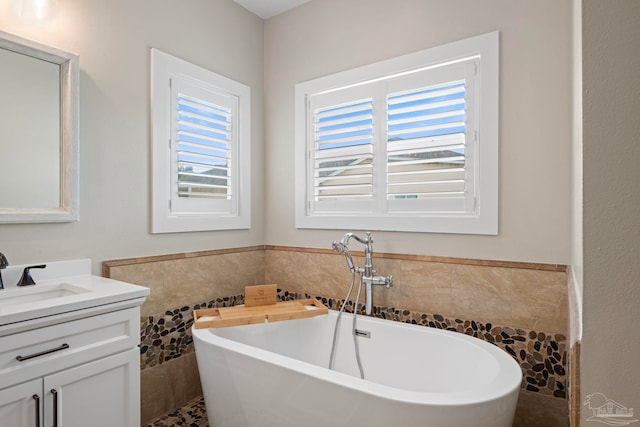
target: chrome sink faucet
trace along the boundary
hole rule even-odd
[[[363,239],[352,232],[344,234],[340,242],[334,241],[332,245],[333,250],[340,254],[345,254],[349,268],[352,273],[358,273],[365,286],[365,312],[367,315],[371,314],[372,308],[372,285],[380,285],[388,288],[393,285],[393,279],[391,275],[387,276],[375,276],[377,272],[373,266],[373,239],[369,231]],[[364,268],[355,267],[350,252],[348,245],[351,238],[364,245],[365,263]]]
[[[8,260],[7,259],[4,254],[0,253],[0,289],[4,289],[4,287],[2,277],[1,270],[4,269],[9,266]]]

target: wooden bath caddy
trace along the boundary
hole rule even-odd
[[[212,328],[245,325],[296,319],[311,317],[327,313],[328,309],[315,298],[280,302],[276,302],[277,285],[260,285],[258,286],[246,286],[245,291],[245,304],[236,306],[194,310],[194,325],[196,329],[205,328]]]

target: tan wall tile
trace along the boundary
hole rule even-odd
[[[204,296],[210,299],[222,296],[235,295],[244,292],[244,287],[248,285],[264,284],[264,251],[258,251],[231,253],[197,258],[198,264],[198,269],[203,273],[205,278],[204,291]]]
[[[380,275],[394,275],[393,288],[374,287],[374,305],[386,306],[502,324],[528,329],[534,329],[566,334],[568,314],[566,272],[535,269],[533,265],[521,268],[505,266],[488,266],[475,264],[408,259],[393,257],[375,257],[374,265]],[[246,285],[276,283],[281,289],[338,299],[344,299],[352,278],[344,257],[333,253],[299,250],[255,250],[164,259],[155,262],[151,259],[137,264],[111,266],[111,278],[151,287],[151,294],[142,307],[142,315],[149,315],[173,308],[242,293]],[[364,266],[363,257],[353,257],[357,266]]]
[[[177,406],[180,406],[189,401],[201,395],[202,391],[197,364],[196,359],[195,352],[191,352],[183,356],[170,361],[164,365],[167,374],[168,382],[170,389]],[[170,408],[166,411],[173,409],[174,408]]]
[[[207,294],[206,289],[209,283],[209,279],[199,265],[200,258],[185,258],[162,262],[165,273],[165,295],[168,299],[165,302],[165,307],[176,307],[198,301],[204,301]]]
[[[191,352],[183,356],[162,364],[141,371],[141,424],[144,424],[180,406],[202,394],[195,353]]]
[[[166,310],[166,301],[171,297],[166,293],[167,289],[165,285],[165,273],[164,262],[138,264],[118,266],[111,269],[110,277],[116,280],[119,280],[150,288],[150,294],[146,299],[141,308],[141,315],[145,316]]]
[[[570,375],[569,382],[569,402],[570,424],[571,427],[579,427],[581,408],[582,403],[580,400],[580,342],[575,342],[570,349],[570,354],[569,371]]]
[[[568,327],[568,308],[567,277],[566,273],[519,269],[514,271],[513,276],[512,299],[512,319],[514,326],[527,327],[537,330],[560,332],[567,335]]]
[[[394,286],[399,292],[399,300],[397,307],[405,309],[438,314],[450,314],[453,310],[451,281],[452,283],[453,265],[441,263],[395,260],[396,265],[392,270],[394,277]]]
[[[569,427],[568,405],[566,399],[559,399],[546,396],[521,389],[517,406],[513,427]]]
[[[374,258],[374,265],[379,275],[394,275],[394,285],[390,289],[374,286],[373,291],[374,305],[387,306],[517,327],[566,334],[567,328],[567,272],[537,270],[529,268],[475,265],[388,258]],[[344,299],[352,278],[343,256],[334,254],[280,250],[267,250],[265,254],[265,283],[277,283],[282,289],[338,299]],[[363,257],[353,257],[357,267],[365,265]]]
[[[145,369],[141,371],[141,423],[142,425],[158,417],[175,408],[177,404],[171,391],[171,386],[164,364],[151,368]]]
[[[242,293],[246,285],[262,284],[264,275],[264,250],[240,252],[172,259],[111,267],[110,272],[111,278],[149,287],[151,291],[141,309],[141,315],[146,316],[178,307],[211,300],[220,297]]]
[[[453,315],[470,319],[499,323],[508,325],[511,318],[511,284],[513,272],[510,268],[455,265],[453,269],[451,290],[453,310]]]
[[[347,267],[344,257],[332,254],[321,254],[287,251],[266,251],[265,258],[265,283],[276,283],[280,288],[296,292],[306,292],[314,296],[324,296],[339,299],[344,298],[351,279],[351,275]]]
[[[389,289],[376,286],[372,289],[374,305],[385,306],[502,324],[516,327],[566,334],[568,314],[566,272],[502,266],[491,266],[386,257],[376,257],[373,262],[378,275],[394,275],[394,286]],[[256,250],[177,258],[111,267],[111,277],[150,287],[152,292],[142,308],[142,315],[149,315],[173,308],[242,293],[246,285],[273,283],[286,290],[339,299],[345,298],[352,278],[344,257],[334,253],[299,250]],[[362,256],[354,256],[354,263],[360,268],[365,264]],[[357,282],[351,300],[355,299]]]

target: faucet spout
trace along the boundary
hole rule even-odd
[[[1,270],[4,269],[9,266],[9,262],[8,261],[4,254],[0,253],[0,289],[4,289],[4,287],[2,277]]]
[[[349,232],[344,234],[340,242],[333,242],[333,246],[334,250],[336,250],[336,246],[344,248],[348,247],[349,242],[351,238],[353,238],[357,241],[363,244],[367,244],[367,238],[368,238],[370,237],[370,233],[367,233],[367,237],[364,239],[351,232]],[[337,252],[340,253],[342,252]]]

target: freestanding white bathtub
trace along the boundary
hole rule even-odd
[[[329,314],[311,318],[253,325],[208,329],[192,329],[197,359],[209,421],[211,427],[327,427],[339,426],[360,427],[416,426],[427,427],[511,427],[522,377],[521,369],[508,354],[495,346],[464,334],[361,316],[357,317],[357,330],[370,332],[370,337],[357,337],[365,378],[361,380],[354,353],[351,314],[343,313],[333,371],[328,369],[332,339],[337,312],[329,310]]]

